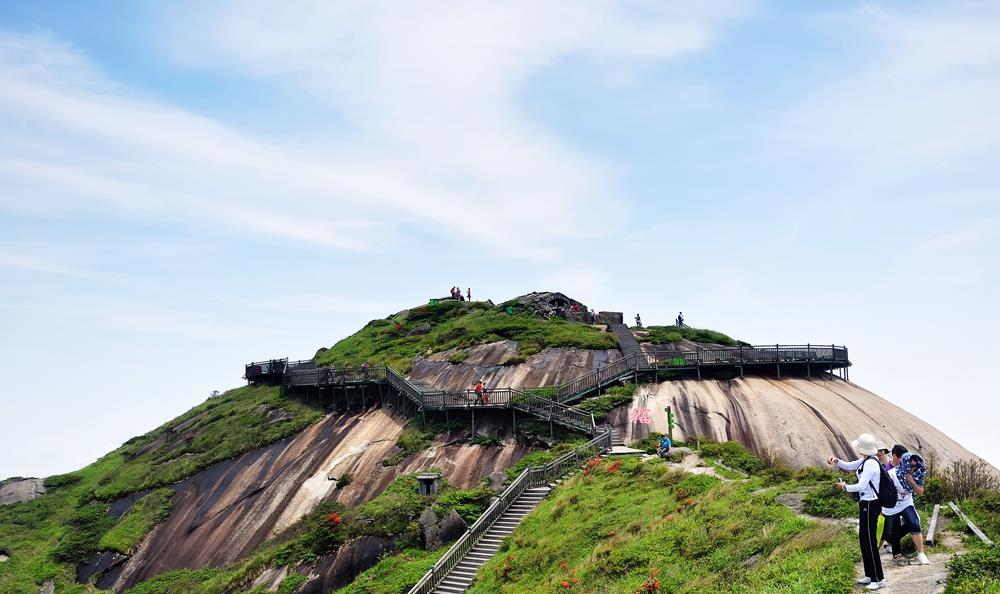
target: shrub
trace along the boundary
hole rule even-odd
[[[947,580],[946,594],[970,594],[984,592],[1000,592],[1000,547],[991,547],[974,551],[953,557],[948,563],[949,573]]]
[[[858,508],[856,503],[833,483],[826,483],[808,492],[803,499],[803,508],[806,513],[816,516],[838,518],[855,516]]]
[[[614,386],[604,391],[604,394],[598,397],[588,399],[578,404],[577,408],[590,412],[594,415],[595,422],[599,424],[604,422],[607,416],[611,411],[619,406],[631,403],[634,397],[635,391],[635,386],[630,384],[620,386]]]
[[[750,474],[755,474],[765,469],[766,465],[763,461],[748,452],[740,443],[732,441],[717,443],[701,443],[701,452],[703,456],[714,458],[729,466]]]
[[[114,523],[114,519],[107,514],[107,506],[97,502],[91,502],[77,509],[68,521],[69,528],[51,555],[58,561],[76,563],[82,563],[98,549],[98,544],[102,536]]]
[[[454,509],[469,524],[475,521],[486,509],[495,494],[493,490],[486,486],[465,490],[449,490],[439,495],[434,506],[435,513],[442,517]]]
[[[979,492],[1000,490],[1000,479],[984,461],[979,459],[973,460],[955,460],[940,475],[944,485],[944,492],[947,498],[956,500],[972,498]]]
[[[452,365],[457,365],[465,361],[468,357],[468,353],[465,351],[458,351],[451,354],[448,360]]]

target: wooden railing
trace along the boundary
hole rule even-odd
[[[432,591],[475,545],[479,540],[506,511],[511,505],[526,489],[547,484],[579,466],[582,461],[611,447],[611,432],[609,430],[576,449],[543,466],[533,466],[526,469],[499,495],[487,509],[417,583],[408,594],[426,594]]]

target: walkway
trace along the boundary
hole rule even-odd
[[[317,367],[315,360],[294,361],[275,359],[247,364],[244,376],[250,384],[265,383],[279,384],[288,389],[303,388],[337,388],[375,386],[388,386],[411,401],[419,412],[458,410],[515,409],[592,436],[596,434],[592,414],[568,405],[625,379],[675,377],[680,374],[691,374],[701,379],[704,371],[723,370],[744,374],[744,370],[759,371],[775,370],[780,378],[783,369],[812,376],[813,370],[832,374],[836,370],[845,370],[851,365],[846,347],[803,345],[748,346],[697,348],[692,351],[675,351],[661,358],[643,353],[631,331],[621,323],[612,325],[624,356],[564,384],[540,388],[497,388],[488,390],[483,398],[471,390],[453,391],[430,389],[425,385],[416,385],[388,366],[356,367],[349,368]]]

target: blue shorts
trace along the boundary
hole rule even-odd
[[[898,526],[901,531],[900,534],[906,533],[913,534],[918,534],[922,532],[919,518],[913,505],[910,505],[898,514],[886,517],[892,524],[892,530],[895,531]]]

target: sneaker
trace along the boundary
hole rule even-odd
[[[872,582],[866,586],[866,590],[874,591],[883,588],[886,584],[885,580],[881,580],[883,581]]]
[[[920,551],[917,555],[917,559],[920,564],[922,565],[926,565],[930,563],[930,562],[925,553]]]
[[[857,579],[856,582],[857,585],[866,585],[871,583],[872,581],[870,577],[864,576],[864,577]]]

